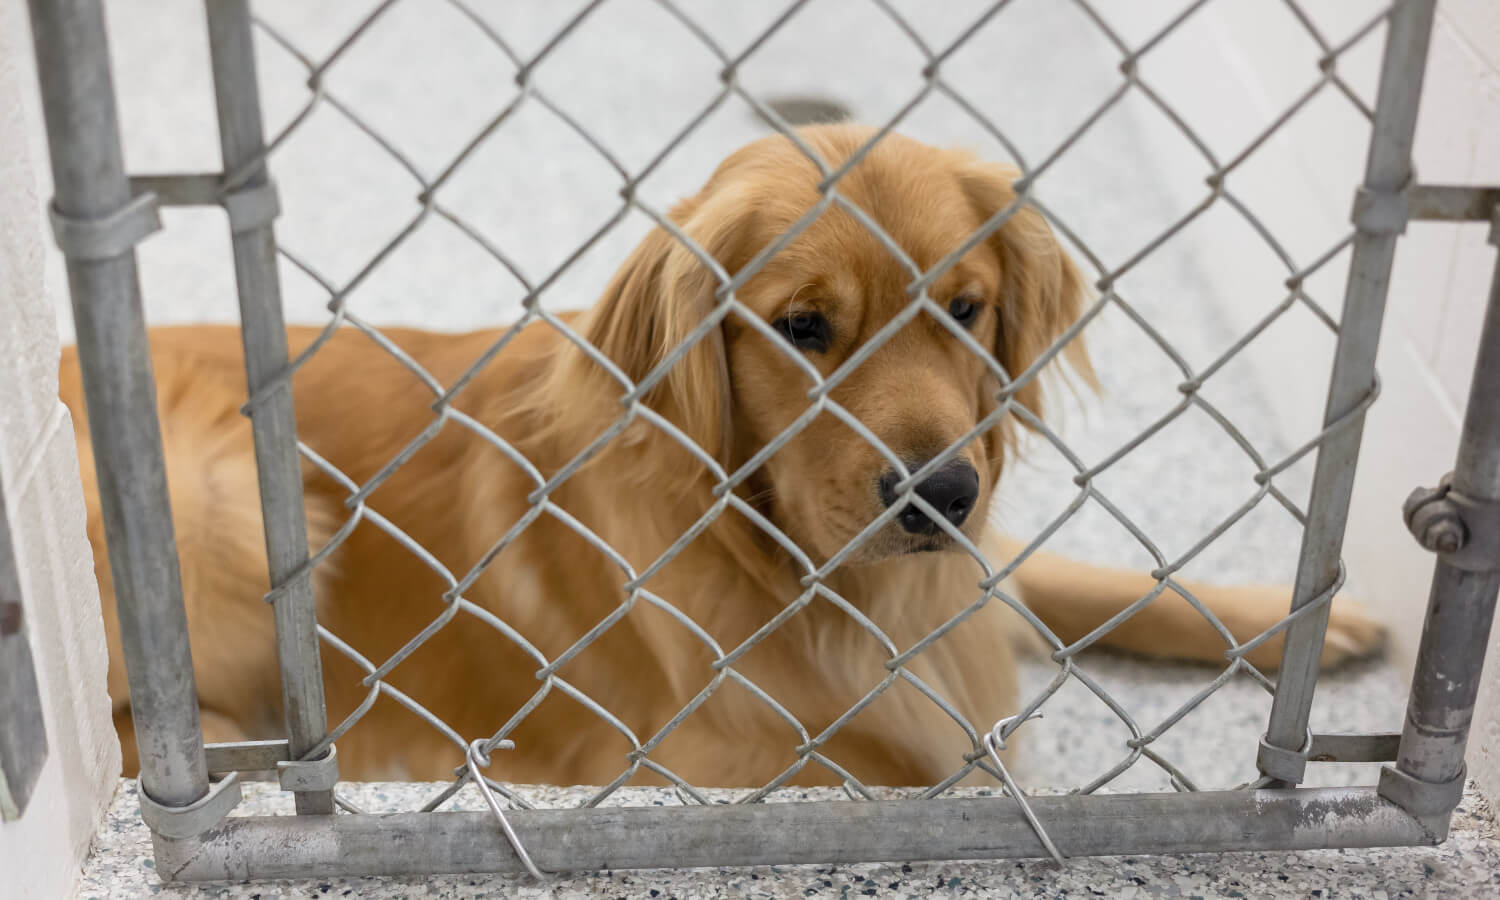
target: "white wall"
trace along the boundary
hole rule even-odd
[[[1345,547],[1352,589],[1392,625],[1393,654],[1404,673],[1413,666],[1433,560],[1408,536],[1399,509],[1412,487],[1432,484],[1452,466],[1495,255],[1484,224],[1412,223],[1400,242],[1378,362],[1384,394],[1368,416]],[[1500,6],[1488,0],[1440,0],[1418,124],[1415,157],[1419,180],[1429,183],[1500,185]],[[1296,23],[1257,4],[1226,2],[1205,9],[1207,41],[1169,48],[1161,78],[1177,88],[1176,99],[1212,126],[1215,111],[1227,120],[1269,118],[1299,89],[1313,83],[1303,59],[1316,54]],[[1231,177],[1231,187],[1251,199],[1290,247],[1313,247],[1347,227],[1353,187],[1362,176],[1368,125],[1331,91],[1327,91],[1258,152],[1265,165]],[[1332,339],[1306,315],[1291,327],[1276,327],[1246,352],[1278,415],[1285,438],[1299,442],[1315,433],[1322,411]],[[1492,643],[1469,755],[1470,771],[1488,798],[1500,800],[1500,642]],[[1266,309],[1265,296],[1237,290],[1236,269],[1250,265],[1230,239],[1204,241],[1205,264],[1215,269],[1216,300],[1236,327],[1246,330]],[[1331,38],[1341,39],[1382,4],[1342,0],[1306,5]],[[1339,60],[1338,69],[1368,102],[1373,102],[1382,33]],[[1338,315],[1347,253],[1313,281],[1320,301]]]
[[[115,785],[121,763],[105,687],[106,649],[88,542],[70,416],[57,398],[58,339],[52,299],[59,291],[44,275],[44,238],[36,166],[41,165],[29,145],[36,96],[34,78],[19,43],[30,39],[28,23],[20,0],[0,0],[0,469],[41,691],[50,747],[49,756],[27,810],[18,821],[0,824],[0,895],[39,898],[68,897]]]

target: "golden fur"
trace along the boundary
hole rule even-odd
[[[469,738],[489,735],[535,699],[503,761],[503,778],[522,782],[605,783],[627,767],[630,742],[576,698],[589,696],[649,747],[649,760],[696,785],[762,785],[794,763],[805,740],[866,784],[928,785],[956,771],[974,744],[961,726],[901,677],[826,741],[819,735],[888,677],[889,650],[828,596],[816,596],[717,678],[710,649],[654,600],[671,603],[728,653],[800,596],[802,567],[738,509],[729,507],[644,585],[648,594],[623,611],[625,572],[555,515],[537,516],[462,594],[513,628],[551,661],[611,614],[622,613],[589,647],[557,668],[558,683],[544,691],[536,660],[496,629],[463,612],[394,670],[388,682]],[[278,735],[280,701],[249,423],[237,413],[245,392],[238,331],[228,327],[190,326],[152,332],[158,398],[205,734],[211,742]],[[788,356],[789,347],[730,315],[647,391],[643,402],[732,472],[806,411],[811,380]],[[549,478],[621,415],[620,383],[545,322],[528,325],[457,397],[453,408],[500,435]],[[454,416],[370,497],[369,505],[461,578],[528,512],[536,482]],[[833,328],[827,349],[802,356],[826,376],[908,303],[909,273],[845,210],[830,209],[738,289],[737,299],[773,327],[789,310],[819,312]],[[716,503],[709,468],[656,423],[640,416],[548,498],[641,573]],[[921,314],[828,394],[905,459],[924,460],[961,438],[994,407],[998,382],[959,339]],[[341,329],[294,378],[300,438],[362,485],[434,421],[431,392],[359,331]],[[939,306],[960,295],[983,301],[971,333],[1013,373],[1022,373],[1078,315],[1086,286],[1040,214],[1023,208],[928,288]],[[1013,169],[890,135],[839,183],[839,191],[880,223],[924,272],[1013,199]],[[890,463],[838,417],[825,410],[735,491],[820,565],[884,510],[876,485]],[[710,311],[717,279],[688,249],[658,228],[632,253],[592,311],[562,317],[634,380],[646,378]],[[314,576],[320,621],[370,661],[384,661],[444,611],[445,580],[367,520]],[[908,535],[892,522],[825,581],[904,651],[978,597],[979,567],[945,538]],[[787,140],[773,136],[735,152],[671,218],[733,274],[817,201],[818,172]],[[912,661],[908,668],[980,729],[1015,711],[1015,650],[1027,628],[1016,614],[994,601]],[[1079,639],[1152,586],[1146,574],[1097,569],[1039,552],[1007,586],[1065,641]],[[462,751],[387,695],[338,744],[344,778],[446,778]],[[1100,642],[1144,654],[1222,662],[1225,645],[1183,599],[1166,593]],[[129,709],[75,354],[63,356],[62,395],[74,414],[111,652],[110,685],[128,768],[135,768]],[[980,477],[980,499],[963,532],[1002,560],[1018,545],[989,531],[986,509],[1016,427],[1010,417],[962,449]],[[384,331],[443,384],[451,384],[502,332],[441,335],[394,328]],[[1241,640],[1259,633],[1286,613],[1286,589],[1191,586]],[[349,516],[344,488],[308,465],[305,492],[312,549],[320,548]],[[334,650],[323,653],[331,725],[365,699],[364,672]],[[1381,629],[1348,604],[1335,607],[1325,662],[1370,650]],[[801,134],[836,166],[871,134],[854,126],[823,126]],[[709,684],[715,693],[658,745],[648,742]],[[792,783],[839,783],[841,777],[814,761]],[[1030,411],[1045,414],[1035,379],[1015,395]],[[316,329],[290,328],[293,355],[317,335]],[[1274,640],[1251,657],[1273,667],[1281,650]],[[779,713],[743,683],[754,683],[785,709]],[[1076,371],[1090,372],[1080,349],[1069,350]]]

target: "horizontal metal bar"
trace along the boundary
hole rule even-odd
[[[1309,762],[1342,763],[1371,762],[1387,762],[1396,760],[1401,733],[1378,733],[1374,734],[1314,734],[1307,758]]]
[[[1047,853],[1015,802],[1000,796],[962,799],[509,811],[507,817],[541,869],[554,872],[618,869],[1042,857]],[[1152,794],[1032,796],[1029,803],[1066,856],[1374,847],[1436,844],[1446,837],[1446,820],[1429,823],[1380,798],[1372,787]],[[202,840],[156,840],[157,870],[165,879],[189,881],[523,871],[520,863],[489,811],[230,818]]]
[[[136,195],[154,193],[161,206],[204,206],[219,205],[222,197],[223,173],[168,174],[130,177],[131,192]]]
[[[211,744],[205,745],[205,753],[209,772],[213,774],[223,774],[231,772],[251,772],[276,771],[278,762],[291,760],[288,743],[285,739]]]
[[[1408,195],[1409,208],[1408,215],[1411,220],[1465,221],[1489,221],[1500,203],[1500,187],[1481,187],[1419,184],[1410,188]]]
[[[280,214],[279,198],[275,185],[267,178],[254,179],[229,191],[224,190],[226,176],[221,173],[197,173],[193,174],[168,174],[134,177],[130,179],[131,190],[138,200],[149,197],[150,229],[137,228],[129,236],[131,245],[161,226],[156,218],[157,207],[222,206],[229,216],[232,234],[236,234],[267,226]],[[62,244],[62,235],[59,231],[59,243]],[[54,230],[58,224],[54,216]]]

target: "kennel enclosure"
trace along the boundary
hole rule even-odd
[[[1046,702],[1046,692],[1000,723],[972,723],[973,754],[919,798],[880,801],[855,781],[847,801],[528,809],[483,773],[503,774],[506,731],[458,738],[468,762],[432,807],[473,782],[491,811],[372,814],[339,810],[336,741],[359,721],[328,722],[320,653],[353,653],[317,622],[311,575],[359,521],[377,521],[365,502],[372,486],[347,482],[350,517],[327,546],[308,551],[300,457],[327,471],[331,467],[297,439],[290,378],[320,344],[291,359],[282,316],[278,258],[297,264],[276,241],[275,151],[303,117],[270,138],[263,132],[249,4],[243,0],[208,0],[206,7],[223,171],[132,178],[124,168],[102,7],[97,0],[32,0],[30,6],[56,192],[50,213],[57,242],[65,255],[138,741],[142,814],[153,831],[159,873],[168,880],[666,867],[1127,854],[1432,844],[1442,840],[1464,786],[1464,752],[1500,577],[1500,289],[1493,281],[1459,453],[1451,478],[1414,493],[1404,513],[1416,538],[1439,556],[1402,734],[1315,734],[1308,725],[1330,602],[1344,579],[1340,554],[1365,412],[1379,391],[1374,366],[1395,247],[1409,220],[1486,222],[1500,241],[1500,189],[1426,185],[1415,178],[1409,161],[1435,2],[1399,1],[1342,41],[1329,41],[1289,2],[1326,52],[1312,88],[1233,159],[1215,158],[1203,206],[1118,267],[1094,263],[1099,297],[1084,319],[1121,300],[1113,288],[1119,276],[1210,204],[1230,204],[1263,230],[1229,188],[1236,168],[1319,90],[1351,93],[1337,72],[1339,55],[1383,26],[1385,45],[1363,186],[1352,199],[1352,232],[1344,243],[1288,274],[1289,303],[1300,302],[1303,278],[1348,247],[1350,269],[1321,433],[1283,460],[1256,459],[1257,502],[1268,497],[1302,519],[1305,529],[1290,612],[1278,627],[1242,644],[1227,636],[1225,673],[1158,730],[1135,726],[1128,765],[1142,758],[1177,775],[1150,743],[1230,677],[1250,673],[1274,692],[1258,756],[1260,778],[1240,790],[1200,791],[1178,777],[1176,793],[1036,795],[1021,793],[986,743],[1001,743]],[[157,209],[170,205],[223,206],[232,237],[247,374],[246,411],[253,425],[286,723],[285,740],[203,745],[134,246],[160,227]],[[1191,3],[1146,44],[1129,46],[1085,0],[1075,0],[1122,51],[1120,88],[1050,155],[1024,166],[1016,203],[991,219],[969,245],[997,229],[1024,204],[1048,213],[1037,188],[1045,171],[1126,91],[1154,96],[1135,63],[1205,2]],[[855,366],[906,320],[941,313],[925,289],[956,254],[923,273],[836,189],[863,151],[837,170],[815,159],[827,176],[817,214],[836,207],[860,219],[912,271],[911,307],[850,363]],[[719,280],[715,307],[690,340],[747,311],[734,296],[763,258],[732,277],[631,190],[644,174],[621,171],[623,208],[644,211],[691,249]],[[230,816],[245,773],[270,774],[295,797],[297,816]],[[522,58],[490,33],[516,64],[521,93],[474,142],[491,132],[521,103],[541,104],[568,118],[527,75],[599,2],[579,11],[534,57]],[[1386,762],[1377,785],[1354,788],[1301,788],[1309,762]],[[736,81],[736,68],[766,36],[733,56],[702,34],[724,65],[716,105],[737,97],[795,141],[783,117]],[[1001,0],[946,48],[922,48],[928,59],[917,98],[945,90],[942,61],[1008,4]],[[1315,452],[1313,488],[1305,512],[1276,488],[1276,475]],[[1015,603],[999,586],[1016,561],[988,561],[959,534],[956,539],[985,569],[981,602]],[[319,76],[392,1],[379,5],[327,59],[307,61],[312,108],[327,99]],[[1156,554],[1158,588],[1111,621],[1111,627],[1167,590],[1193,600],[1173,578],[1185,561]],[[1283,663],[1274,681],[1254,672],[1244,654],[1284,632]],[[953,783],[978,768],[1009,788],[994,797],[945,797]],[[522,321],[558,327],[543,299],[550,278],[530,283]],[[1223,361],[1184,374],[1182,407],[1213,408],[1196,390]],[[907,501],[929,513],[913,487],[956,452],[956,444],[898,485]],[[425,186],[422,215],[432,214],[441,182],[467,161],[471,146]],[[1069,648],[1050,636],[1060,679],[1086,679]],[[329,326],[379,330],[357,320],[334,288]],[[449,422],[460,381],[435,387],[434,415]],[[395,661],[363,660],[373,703]],[[1009,402],[1035,367],[1005,376],[1002,413],[1024,415]],[[622,388],[622,423],[643,415],[640,385]],[[442,627],[462,610],[464,573],[455,573]],[[718,470],[725,514],[738,509],[732,487],[742,473]],[[830,410],[834,375],[809,393],[810,410]],[[1079,503],[1100,497],[1089,481],[1100,469],[1079,464]],[[893,676],[935,636],[892,657]],[[538,483],[539,503],[576,465]],[[1040,366],[1077,335],[1080,322],[1043,355]],[[504,444],[479,423],[461,422],[481,439]],[[769,30],[786,27],[802,3],[792,3]],[[813,567],[805,603],[816,597],[822,570]],[[1223,355],[1231,357],[1270,323],[1270,318]],[[1187,559],[1232,524],[1230,520],[1195,546]],[[676,139],[686,138],[710,110],[703,110]],[[661,4],[689,25],[692,18],[665,0]]]

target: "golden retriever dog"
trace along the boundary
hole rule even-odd
[[[1000,402],[1001,377],[954,332],[966,332],[1011,374],[1023,374],[1078,316],[1088,288],[1040,213],[1025,206],[931,282],[927,293],[952,321],[920,313],[826,393],[830,406],[810,414],[811,369],[829,377],[909,303],[910,272],[848,211],[834,206],[772,256],[736,292],[760,324],[729,314],[661,375],[657,370],[713,309],[719,279],[690,249],[659,227],[632,252],[593,309],[561,319],[613,363],[611,371],[544,320],[525,326],[439,414],[430,388],[359,331],[341,328],[293,378],[300,439],[361,486],[427,429],[429,439],[366,496],[367,507],[432,555],[424,561],[366,515],[313,576],[320,624],[378,666],[459,601],[458,613],[390,671],[386,690],[337,745],[345,779],[448,779],[468,740],[504,731],[517,747],[495,759],[494,776],[519,783],[606,784],[635,765],[635,783],[661,783],[665,771],[700,786],[760,786],[792,770],[788,784],[932,785],[958,771],[980,750],[975,734],[1017,711],[1017,651],[1034,629],[996,598],[897,667],[889,663],[983,597],[981,565],[901,491],[897,458],[912,472],[961,442],[914,490],[1000,569],[1024,546],[993,531],[988,512],[995,483],[1023,428],[1014,415],[975,433]],[[284,735],[261,523],[238,330],[229,326],[157,328],[152,335],[159,408],[205,737],[214,743]],[[890,134],[837,185],[926,272],[1015,199],[1016,169]],[[741,270],[819,200],[820,172],[788,138],[774,135],[737,150],[670,219],[730,274]],[[1063,642],[1077,641],[1155,586],[1148,574],[1100,569],[1038,551],[1003,584]],[[1168,590],[1099,641],[1130,652],[1225,664],[1226,643],[1184,599]],[[1289,589],[1185,584],[1243,642],[1286,615]],[[449,335],[393,328],[384,331],[442,385],[452,385],[504,332]],[[62,363],[62,397],[74,414],[101,593],[112,596],[75,354]],[[319,550],[352,515],[348,488],[309,464],[304,477],[311,549]],[[331,725],[367,698],[366,671],[331,647],[322,654]],[[1325,662],[1373,650],[1382,629],[1342,599],[1333,609]],[[128,769],[134,770],[133,730],[113,603],[106,599],[111,693]],[[859,126],[805,128],[800,138],[836,167],[873,135]],[[542,499],[534,475],[476,430],[489,430],[549,479],[582,454],[586,461]],[[809,591],[809,567],[822,567],[889,510],[887,520]],[[1013,399],[1038,417],[1046,415],[1039,380],[1029,377]],[[625,425],[622,376],[645,385],[638,412]],[[1274,639],[1250,655],[1256,666],[1274,668],[1281,651]],[[806,415],[805,428],[761,460],[762,449]],[[425,724],[401,699],[447,722],[451,735]],[[712,466],[732,473],[757,462],[727,493]],[[1076,340],[1065,354],[1086,380],[1090,369]],[[320,332],[289,328],[293,355]],[[890,449],[883,453],[849,425],[856,419]],[[439,569],[459,579],[484,564],[458,595]],[[661,566],[655,564],[686,534],[693,537]]]

